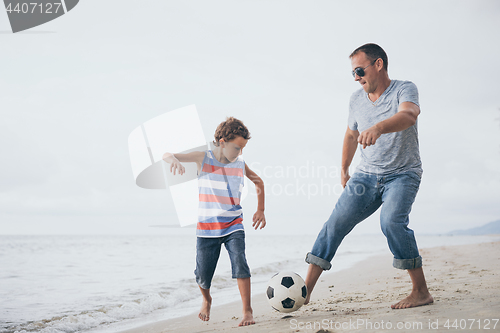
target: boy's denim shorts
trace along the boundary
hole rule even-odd
[[[212,280],[218,261],[222,244],[224,244],[228,252],[230,258],[232,271],[232,278],[248,278],[251,276],[249,267],[246,260],[245,251],[245,233],[241,230],[222,237],[210,238],[197,237],[197,247],[196,268],[194,272],[196,277],[196,281],[201,288],[206,289],[210,289]]]

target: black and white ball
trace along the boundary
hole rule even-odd
[[[307,296],[307,289],[303,279],[297,274],[293,272],[281,272],[274,275],[269,281],[267,289],[267,297],[270,304],[275,310],[286,313],[295,311],[303,305]]]

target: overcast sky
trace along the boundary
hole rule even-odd
[[[212,140],[215,127],[229,115],[243,120],[253,135],[243,154],[249,166],[262,176],[269,192],[266,200],[267,232],[317,233],[332,211],[340,193],[338,172],[343,137],[347,124],[349,96],[361,86],[353,80],[348,55],[358,46],[371,41],[382,46],[388,54],[390,79],[412,80],[419,88],[421,108],[418,125],[424,176],[410,219],[410,226],[418,233],[439,233],[478,226],[500,218],[500,86],[499,1],[269,1],[178,1],[82,0],[71,12],[51,22],[22,33],[12,34],[6,12],[0,10],[0,234],[141,233],[177,233],[180,229],[148,227],[152,225],[177,224],[174,206],[168,190],[144,190],[135,185],[128,154],[127,137],[133,129],[157,115],[195,103],[208,141]],[[252,190],[243,204],[247,230],[256,207],[256,198]],[[378,213],[356,228],[356,232],[379,232]],[[358,153],[353,162],[352,171],[359,161]]]

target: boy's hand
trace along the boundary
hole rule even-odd
[[[175,176],[177,171],[180,175],[183,175],[185,173],[185,169],[183,165],[181,164],[177,158],[173,157],[173,160],[170,167],[170,172],[172,172]]]
[[[264,228],[266,226],[266,222],[264,212],[262,211],[258,211],[254,214],[253,218],[253,222],[252,227],[256,228],[254,229],[257,230],[260,225],[260,229]]]

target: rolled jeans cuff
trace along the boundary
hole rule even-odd
[[[398,259],[394,258],[393,261],[393,267],[400,269],[406,270],[409,269],[413,269],[422,267],[422,258],[423,257],[419,256],[418,257],[411,259]]]
[[[318,266],[324,270],[328,270],[332,267],[331,263],[323,259],[316,256],[309,252],[306,256],[305,261],[310,264],[314,264]]]

